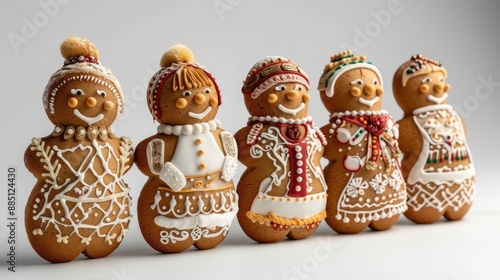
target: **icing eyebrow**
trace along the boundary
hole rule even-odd
[[[80,95],[84,95],[86,94],[82,91],[84,90],[78,89],[71,89],[70,92],[72,94]]]

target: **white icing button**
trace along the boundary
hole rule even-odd
[[[296,172],[298,173],[296,174],[302,174],[303,173],[303,169],[301,168],[297,168]]]
[[[294,156],[298,159],[301,159],[303,157],[302,154],[298,153]]]
[[[299,166],[299,167],[303,165],[303,162],[300,160],[297,161],[297,166]]]
[[[303,178],[302,180],[302,177],[297,177],[296,180],[298,182],[302,182]]]
[[[300,152],[301,151],[301,147],[300,146],[296,146],[295,149],[296,152]]]
[[[301,187],[300,186],[296,186],[295,189],[298,193],[301,189]]]

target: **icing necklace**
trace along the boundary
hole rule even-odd
[[[76,127],[72,125],[65,126],[63,125],[56,125],[51,135],[54,137],[58,137],[62,135],[64,140],[68,140],[74,137],[77,141],[82,141],[86,138],[92,141],[98,138],[103,141],[107,139],[108,137],[113,138],[114,136],[114,130],[110,127],[101,126],[97,126],[91,125],[87,127],[79,126]]]
[[[168,135],[172,135],[172,134],[176,136],[183,135],[200,134],[204,134],[215,130],[221,126],[221,122],[216,119],[207,122],[191,124],[181,125],[176,125],[160,124],[157,129],[158,133],[162,133]]]

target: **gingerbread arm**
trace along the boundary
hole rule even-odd
[[[257,138],[257,135],[252,135],[248,134],[251,133],[253,127],[249,126],[246,126],[238,131],[234,136],[235,139],[238,145],[238,160],[245,165],[248,166],[251,162],[253,158],[250,154],[250,150],[254,143],[255,142],[251,142],[251,138],[253,137]]]
[[[399,147],[404,156],[405,162],[411,162],[412,165],[417,159],[423,144],[422,137],[414,121],[412,116],[404,118],[396,123],[399,125],[399,137],[398,141]]]

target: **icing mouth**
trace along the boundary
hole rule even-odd
[[[371,108],[379,99],[379,97],[377,96],[375,97],[371,100],[366,100],[360,97],[358,100],[358,102]]]
[[[281,104],[278,105],[278,109],[283,112],[289,114],[294,115],[294,116],[305,107],[305,103],[301,103],[297,108],[293,109],[286,108],[286,107]]]
[[[104,118],[104,116],[102,113],[97,115],[94,117],[88,117],[84,115],[77,109],[76,109],[73,111],[75,116],[87,123],[89,125],[91,125],[98,122]]]
[[[437,104],[441,104],[443,102],[447,99],[448,95],[446,92],[445,94],[442,95],[444,96],[439,97],[439,98],[432,95],[428,95],[427,98],[427,100],[433,102]]]
[[[200,119],[204,118],[211,110],[213,108],[209,106],[209,107],[206,108],[203,112],[199,113],[188,112],[188,116],[192,117],[193,118]]]

